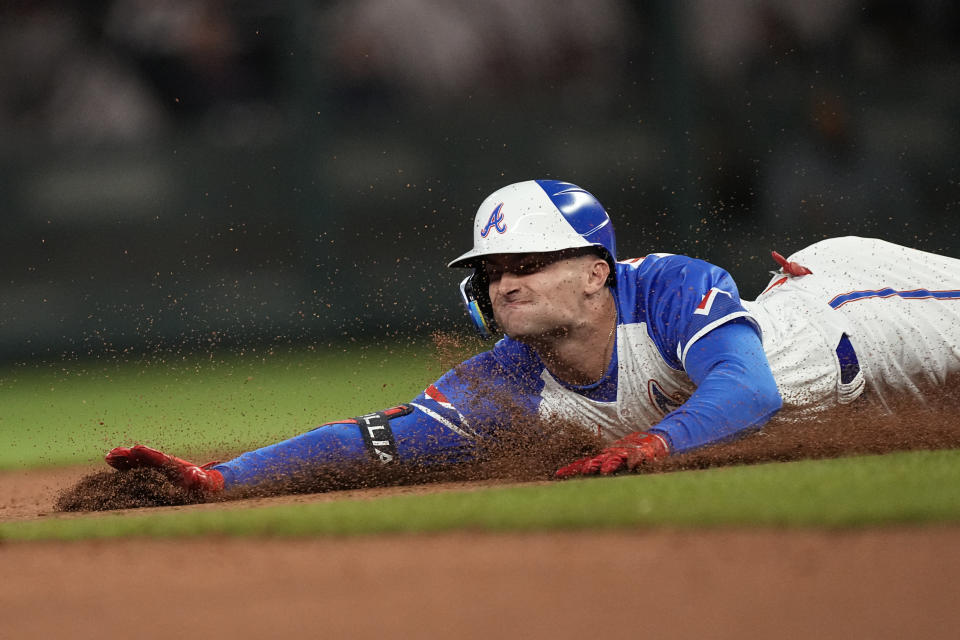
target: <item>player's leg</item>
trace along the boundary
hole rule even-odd
[[[943,384],[948,377],[960,373],[960,260],[914,249],[875,239],[848,237],[822,241],[792,255],[790,259],[810,268],[814,275],[798,279],[797,285],[815,293],[850,324],[852,341],[866,378],[867,388],[880,395],[887,389],[910,392],[920,396]]]

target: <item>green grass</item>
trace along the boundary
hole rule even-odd
[[[365,413],[411,399],[442,372],[432,346],[423,343],[410,346],[353,344],[300,352],[252,350],[242,354],[169,354],[117,361],[101,359],[25,365],[6,365],[0,369],[0,469],[91,463],[99,460],[111,447],[138,442],[163,448],[179,454],[201,456],[242,451],[295,435],[324,422]]]
[[[122,518],[107,514],[0,524],[0,540],[70,540],[119,537],[260,536],[315,536],[445,532],[457,530],[501,532],[669,527],[674,528],[701,528],[717,526],[851,528],[870,526],[960,522],[960,451],[952,450],[724,468],[691,472],[595,479],[469,491],[265,507],[235,510],[186,509],[164,513],[130,514]]]

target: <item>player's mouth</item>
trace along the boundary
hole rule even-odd
[[[494,306],[495,315],[497,314],[510,313],[523,310],[530,307],[532,303],[528,301],[513,300],[508,302],[504,301],[498,301]]]

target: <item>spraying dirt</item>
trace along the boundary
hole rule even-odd
[[[723,443],[645,466],[641,472],[654,473],[732,465],[885,453],[893,451],[960,447],[960,424],[956,418],[960,394],[950,391],[920,407],[906,400],[880,407],[868,401],[830,412],[822,417],[795,422],[773,421],[761,430],[729,443]],[[217,501],[377,487],[464,481],[493,480],[520,482],[552,479],[553,472],[562,465],[601,449],[600,439],[570,425],[518,420],[507,428],[493,429],[490,436],[476,442],[468,453],[472,462],[446,463],[429,460],[416,460],[397,465],[343,464],[303,469],[255,487],[227,492],[212,499]],[[95,511],[189,504],[210,501],[211,497],[177,488],[161,471],[144,469],[122,472],[106,470],[89,475],[59,494],[54,507],[58,511]]]

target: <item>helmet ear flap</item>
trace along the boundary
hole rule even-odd
[[[465,278],[460,284],[461,297],[474,328],[483,339],[489,339],[499,330],[494,319],[492,305],[489,296],[489,282],[482,267],[474,269],[473,273]]]

